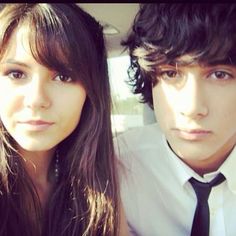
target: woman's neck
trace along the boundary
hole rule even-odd
[[[32,181],[37,191],[42,206],[45,206],[46,203],[50,194],[50,192],[52,184],[49,178],[49,170],[51,163],[53,157],[55,152],[55,148],[52,149],[47,151],[41,151],[33,152],[25,150],[21,148],[19,148],[20,155],[21,155],[25,164],[26,170]]]

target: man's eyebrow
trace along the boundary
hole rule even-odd
[[[176,61],[170,61],[168,64],[172,66],[176,66]]]
[[[199,64],[207,66],[214,66],[221,65],[236,66],[236,62],[231,60],[231,58],[225,58],[227,59],[217,60],[208,60],[210,61],[205,60],[201,60],[197,61],[191,60],[173,60],[166,64],[173,66],[189,66],[197,64]]]
[[[229,58],[228,58],[221,60],[209,61],[207,62],[206,60],[205,64],[210,66],[223,65],[230,65],[235,66],[235,62],[234,62]]]
[[[188,66],[196,64],[196,61],[194,60],[186,60],[177,59],[170,61],[168,64],[172,66],[176,66],[174,67],[179,66]]]
[[[30,68],[30,66],[29,65],[22,62],[18,61],[14,59],[7,59],[6,61],[2,61],[0,64],[11,64],[21,66],[28,68]]]
[[[163,63],[158,66],[167,65],[171,66],[176,67],[177,64],[179,64],[175,61],[168,61],[170,62]]]

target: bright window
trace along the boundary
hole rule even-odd
[[[113,107],[112,110],[112,127],[113,133],[120,133],[125,131],[125,130],[143,125],[143,104],[139,103],[139,95],[132,94],[131,89],[126,81],[128,80],[127,70],[130,64],[129,60],[129,56],[121,56],[119,57],[109,58],[108,61],[109,74],[111,87]]]

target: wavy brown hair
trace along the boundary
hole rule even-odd
[[[113,236],[118,234],[119,200],[116,167],[112,139],[110,116],[111,102],[107,66],[107,60],[102,29],[101,25],[92,17],[75,4],[6,4],[0,12],[0,60],[8,46],[9,40],[15,30],[23,24],[28,25],[30,29],[28,33],[31,51],[34,58],[41,64],[53,70],[69,75],[73,78],[80,80],[86,91],[87,95],[80,121],[73,133],[58,145],[60,156],[60,175],[58,181],[54,184],[51,196],[44,211],[41,207],[38,195],[32,182],[27,173],[22,160],[17,153],[16,146],[13,140],[3,126],[1,127],[0,140],[0,235],[49,236],[107,235]]]
[[[158,71],[158,66],[162,64],[175,63],[183,63],[177,60],[180,56],[187,54],[193,55],[193,60],[187,63],[200,62],[198,63],[215,64],[219,63],[228,64],[236,64],[236,49],[235,45],[236,41],[236,4],[202,3],[161,3],[159,4],[140,4],[140,8],[138,13],[135,18],[132,28],[127,38],[121,44],[128,48],[131,59],[131,65],[129,69],[129,82],[133,87],[133,93],[142,95],[142,101],[147,103],[153,108],[152,91],[152,86],[158,82],[156,78]]]

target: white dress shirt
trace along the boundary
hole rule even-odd
[[[164,136],[156,123],[126,132],[114,140],[117,155],[121,163],[119,171],[120,173],[121,195],[125,210],[127,219],[133,235],[148,236],[189,236],[191,231],[192,223],[197,201],[195,193],[191,185],[188,180],[193,177],[203,182],[209,182],[220,172],[226,177],[226,181],[219,185],[212,188],[208,201],[210,210],[210,236],[236,236],[236,147],[231,153],[226,160],[216,172],[207,174],[202,177],[197,174],[176,156],[169,147]]]

